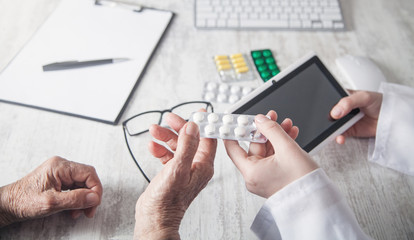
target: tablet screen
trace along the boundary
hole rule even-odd
[[[340,127],[348,120],[358,113],[358,108],[351,112],[348,116],[336,121],[330,117],[331,108],[343,97],[348,95],[337,82],[318,58],[315,56],[292,72],[281,79],[247,103],[241,107],[234,111],[233,113],[254,115],[259,113],[265,114],[270,110],[275,110],[278,115],[278,121],[279,123],[286,118],[292,119],[294,125],[299,126],[299,134],[296,140],[299,145],[305,150],[309,152],[327,137]]]

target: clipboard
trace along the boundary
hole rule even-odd
[[[19,53],[0,74],[0,101],[65,114],[112,124],[117,124],[134,90],[137,86],[153,53],[171,22],[174,15],[172,12],[143,7],[138,11],[122,7],[111,7],[103,5],[97,5],[94,0],[62,0],[56,9]],[[127,58],[131,60],[125,62],[84,68],[50,72],[43,72],[42,66],[48,63],[75,60],[107,59],[108,58]]]

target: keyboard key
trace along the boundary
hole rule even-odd
[[[332,28],[333,26],[333,22],[332,21],[324,20],[326,21],[322,21],[323,28]]]
[[[236,13],[231,13],[230,15],[229,13],[229,18],[232,19],[238,19],[238,14]]]
[[[254,20],[259,18],[259,14],[257,13],[250,13],[249,16],[250,19]]]
[[[221,19],[217,20],[217,27],[226,27],[226,20],[224,19]]]
[[[197,16],[197,18],[202,19],[215,19],[219,17],[217,13],[199,13]]]
[[[289,27],[292,28],[300,28],[301,26],[301,21],[299,20],[291,20],[289,23]]]
[[[197,11],[200,12],[213,12],[213,7],[209,5],[197,5]]]
[[[255,7],[254,8],[254,12],[259,13],[259,14],[263,12],[264,11],[262,7],[261,6],[257,6]]]
[[[289,19],[289,15],[285,13],[281,13],[283,14],[280,14],[280,18],[281,20],[285,20]]]
[[[208,19],[207,22],[207,26],[211,27],[215,27],[216,25],[216,20],[212,19]]]
[[[340,14],[340,9],[335,7],[334,8],[330,7],[329,8],[325,8],[323,12],[326,13],[331,13]]]
[[[295,14],[290,14],[290,19],[295,20],[299,19],[299,14],[293,13]]]
[[[249,17],[248,13],[241,13],[240,15],[240,19],[248,19]]]
[[[232,6],[225,6],[224,11],[224,12],[229,13],[235,12],[234,11],[234,10]]]
[[[259,15],[259,19],[269,19],[270,17],[269,18],[269,14],[265,13],[262,13]]]
[[[240,26],[243,27],[262,27],[267,28],[265,27],[272,28],[287,28],[288,26],[288,21],[282,21],[264,20],[249,20],[241,19],[240,22]]]
[[[303,20],[302,23],[302,27],[305,28],[311,28],[312,26],[312,21],[308,20]]]
[[[238,27],[239,25],[239,21],[238,20],[234,20],[230,19],[229,21],[228,19],[227,26],[232,27]]]
[[[334,24],[334,28],[337,29],[343,29],[345,27],[344,24],[345,23],[339,22],[335,22]]]
[[[324,13],[323,13],[320,15],[320,19],[323,20],[332,20],[336,21],[334,20],[338,21],[342,20],[342,16],[340,14]]]
[[[306,20],[309,19],[309,14],[305,13],[302,13],[300,16],[301,21],[302,20]]]
[[[315,29],[322,28],[322,23],[320,22],[315,22],[312,24],[312,28],[317,28]]]
[[[236,13],[240,13],[244,11],[243,10],[242,6],[239,5],[235,7],[234,10]]]
[[[276,20],[274,19],[279,19],[279,15],[276,13],[271,13],[270,15],[270,19]]]

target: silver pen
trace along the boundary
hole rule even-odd
[[[50,71],[65,70],[69,69],[80,68],[96,66],[106,64],[110,64],[122,62],[130,60],[127,58],[115,58],[113,59],[102,59],[98,60],[82,61],[71,61],[57,62],[49,64],[43,66],[43,71]]]

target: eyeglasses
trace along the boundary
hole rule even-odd
[[[155,110],[143,112],[133,116],[129,118],[122,123],[125,140],[128,149],[131,156],[133,160],[144,177],[149,183],[151,179],[147,176],[149,172],[155,174],[159,171],[154,169],[155,163],[149,161],[141,160],[138,162],[134,155],[128,139],[132,137],[140,136],[140,140],[143,135],[147,135],[146,144],[151,139],[148,139],[149,135],[149,128],[152,124],[156,124],[164,126],[163,121],[163,117],[164,113],[173,113],[181,117],[186,120],[188,120],[192,113],[202,108],[206,109],[208,113],[209,112],[214,112],[213,106],[210,102],[202,101],[192,101],[179,104],[169,109],[163,110]],[[139,148],[139,151],[148,151],[142,147],[142,141],[138,141],[141,143],[133,146]],[[145,137],[141,139],[145,141]]]

